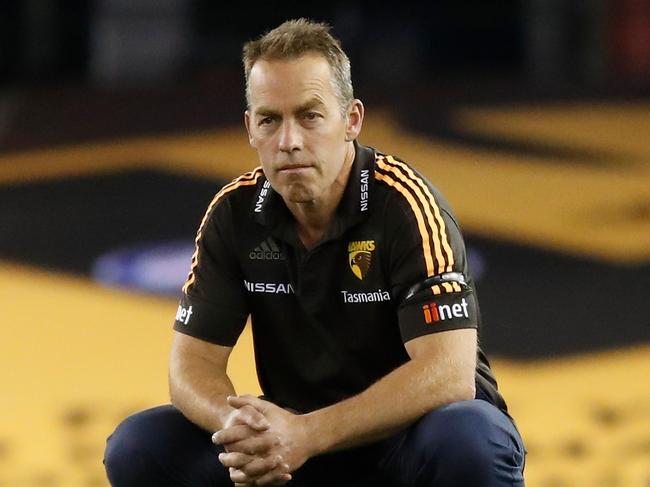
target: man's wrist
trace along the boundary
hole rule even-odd
[[[300,416],[303,423],[303,430],[305,433],[305,438],[310,457],[316,456],[328,451],[331,447],[331,430],[323,427],[322,411],[318,410]]]

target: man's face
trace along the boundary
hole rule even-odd
[[[251,146],[257,150],[265,174],[272,186],[287,202],[300,203],[314,202],[326,197],[335,182],[343,171],[345,162],[350,162],[352,151],[350,141],[355,138],[361,125],[354,112],[350,118],[342,115],[339,103],[332,85],[330,68],[326,60],[320,55],[307,55],[291,60],[259,60],[253,66],[249,75],[250,108],[244,116]]]

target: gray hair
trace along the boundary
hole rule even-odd
[[[351,76],[351,71],[349,58],[341,48],[340,41],[331,35],[329,25],[301,18],[293,20],[289,20],[255,40],[248,42],[244,45],[242,59],[244,66],[246,85],[246,97],[247,105],[250,109],[250,93],[249,78],[252,67],[259,59],[270,60],[278,60],[295,59],[310,53],[322,55],[329,64],[332,74],[332,85],[340,105],[341,113],[345,114],[354,97]]]

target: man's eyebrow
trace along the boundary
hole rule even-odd
[[[324,106],[324,102],[320,99],[315,97],[300,105],[295,111],[295,113],[302,113],[309,110],[320,106]],[[264,117],[269,116],[278,116],[279,112],[270,108],[265,106],[262,106],[254,110],[255,115]]]
[[[262,106],[262,107],[257,108],[255,111],[255,115],[264,116],[274,116],[278,115],[278,112],[267,107]]]
[[[323,106],[324,104],[322,100],[316,97],[314,97],[309,100],[297,108],[296,112],[299,113],[304,112],[317,107],[319,106]]]

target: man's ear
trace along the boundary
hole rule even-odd
[[[345,141],[354,141],[358,136],[360,134],[363,122],[365,109],[363,103],[358,99],[354,99],[350,105],[347,114],[346,134]]]
[[[247,131],[249,142],[250,145],[254,147],[254,141],[252,135],[251,136],[250,123],[251,123],[249,111],[247,109],[244,113],[244,123]]]

